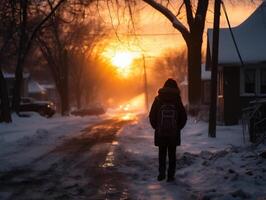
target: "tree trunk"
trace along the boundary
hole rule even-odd
[[[69,101],[68,84],[68,80],[65,80],[68,78],[65,78],[65,71],[63,76],[62,74],[62,76],[60,82],[56,84],[56,85],[60,100],[61,114],[63,116],[64,116],[68,115],[69,109]]]
[[[28,12],[27,14],[28,1],[26,0],[21,0],[20,3],[20,9],[21,14],[20,19],[20,31],[19,46],[17,62],[15,77],[15,82],[13,94],[12,107],[14,109],[19,116],[19,110],[21,95],[21,90],[23,78],[23,66],[25,59],[26,54],[25,49],[27,41],[26,35],[26,31]]]
[[[66,90],[64,89],[63,88],[59,95],[60,96],[61,104],[61,115],[64,116],[68,115],[69,106],[68,103],[68,92],[64,91]]]
[[[77,109],[80,109],[81,107],[81,92],[80,91],[76,91],[76,99]]]
[[[81,109],[81,100],[83,96],[83,90],[81,82],[82,77],[82,73],[79,73],[79,75],[72,78],[72,82],[71,82],[74,87],[73,87],[75,91],[72,91],[74,97],[76,102],[77,109]]]
[[[15,83],[14,87],[12,103],[12,109],[18,114],[19,114],[19,110],[21,95],[21,90],[23,78],[23,72],[21,60],[20,62],[19,60],[16,68],[15,78],[16,77],[15,79]]]
[[[194,39],[193,37],[187,46],[188,48],[188,96],[189,104],[192,109],[199,105],[200,105],[201,101],[201,50],[202,44],[200,38],[195,37]]]
[[[8,93],[7,88],[6,81],[4,77],[1,68],[0,71],[0,111],[0,122],[4,122],[8,123],[12,122],[11,114],[10,109]]]
[[[62,92],[61,105],[61,114],[64,115],[68,115],[69,109],[69,86],[68,88],[69,82],[68,76],[69,78],[69,71],[68,55],[66,50],[63,50],[62,57],[62,63],[64,67],[62,69],[62,77],[61,88]]]

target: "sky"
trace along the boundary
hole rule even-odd
[[[134,29],[132,29],[131,19],[120,15],[120,22],[117,18],[117,14],[115,9],[111,7],[109,11],[103,6],[99,12],[102,18],[109,27],[107,39],[104,41],[105,47],[101,53],[102,57],[106,59],[109,63],[113,64],[122,77],[126,80],[130,78],[134,78],[136,83],[142,83],[144,80],[144,74],[142,57],[144,54],[147,73],[147,81],[150,86],[150,93],[156,94],[157,89],[169,75],[165,74],[160,74],[161,79],[153,82],[151,81],[156,79],[153,78],[154,64],[156,60],[165,58],[165,52],[172,50],[184,49],[186,46],[184,41],[181,35],[163,15],[148,5],[144,3],[140,10],[137,12],[133,11],[134,17]],[[235,4],[229,3],[225,4],[232,27],[239,25],[251,15],[259,5],[254,3],[244,4],[242,0],[240,4],[235,2],[239,1],[229,0]],[[129,70],[132,66],[127,67],[123,66],[117,66],[115,59],[116,60],[126,60],[130,59],[136,59],[140,60],[139,64],[134,69],[138,69],[138,76],[131,76],[131,72]],[[213,27],[213,6],[211,3],[208,10],[205,32],[204,31],[203,52],[206,47],[207,29]],[[226,18],[222,12],[221,19],[221,27],[227,27]],[[185,20],[185,13],[184,9],[180,16]],[[202,57],[204,62],[205,54]],[[125,93],[129,93],[127,89]],[[120,12],[123,13],[124,9]],[[110,26],[111,23],[114,26]]]
[[[111,49],[118,49],[118,51],[123,51],[127,50],[133,52],[137,55],[138,54],[143,54],[143,53],[147,56],[156,57],[160,57],[161,54],[168,49],[174,49],[183,48],[185,44],[181,35],[177,30],[173,28],[170,22],[160,13],[152,8],[147,4],[142,7],[141,11],[137,12],[134,17],[135,22],[134,27],[134,32],[127,32],[127,26],[123,27],[121,24],[124,23],[121,21],[119,26],[116,31],[117,35],[112,37],[109,42]],[[259,4],[244,4],[242,0],[242,3],[225,3],[231,24],[232,26],[236,26],[243,22],[247,18],[251,15],[258,5]],[[206,38],[206,32],[207,28],[211,28],[213,25],[213,5],[210,5],[209,7],[207,19],[206,24],[206,29],[204,35],[204,41]],[[224,15],[222,11],[221,20],[221,27],[228,27]],[[108,21],[108,15],[109,14],[105,15],[105,20]],[[113,28],[118,26],[113,26],[111,32],[115,33]],[[113,14],[113,21],[115,24],[115,17]],[[204,42],[203,50],[206,46]],[[181,15],[182,18],[182,12]]]

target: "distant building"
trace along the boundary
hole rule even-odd
[[[202,63],[201,70],[201,87],[202,93],[201,91],[202,97],[202,104],[207,105],[211,104],[210,103],[210,99],[211,83],[211,72],[208,70],[206,70],[206,66],[203,64]]]
[[[59,99],[56,87],[54,84],[40,84],[40,85],[44,90],[45,88],[45,91],[47,98],[46,100],[52,100],[53,102],[58,104],[59,103]]]
[[[226,125],[230,125],[237,124],[240,118],[242,108],[248,105],[250,101],[263,98],[266,98],[266,2],[263,2],[250,17],[237,27],[232,28],[233,33],[242,58],[244,62],[244,66],[242,66],[228,28],[224,28],[220,29],[219,49],[218,70],[218,118]],[[213,29],[208,29],[207,50],[206,66],[210,69],[212,45],[212,37]]]
[[[53,84],[41,84],[31,78],[30,73],[23,73],[23,77],[21,91],[21,97],[31,97],[37,100],[53,100],[51,101],[56,102],[58,101],[58,97],[57,93],[56,88]],[[15,81],[15,75],[14,73],[10,73],[4,72],[3,74],[7,84],[7,88],[10,98],[13,94],[14,87]]]
[[[45,88],[43,87],[37,82],[31,79],[30,79],[28,83],[28,92],[29,96],[35,99],[40,100],[47,100],[47,92]]]

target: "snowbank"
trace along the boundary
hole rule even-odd
[[[247,199],[266,199],[266,193],[265,189],[266,179],[266,159],[259,155],[266,147],[262,145],[255,149],[248,143],[243,142],[242,130],[240,126],[217,126],[217,138],[208,138],[208,124],[190,119],[182,132],[182,145],[177,148],[177,164],[176,179],[175,183],[159,182],[156,179],[158,172],[158,162],[157,158],[158,150],[153,144],[153,131],[149,124],[148,119],[141,114],[138,120],[121,129],[112,144],[105,143],[105,151],[109,151],[102,166],[108,175],[108,179],[106,183],[110,181],[119,181],[126,184],[127,192],[131,199],[146,200],[179,200],[197,200],[210,199],[214,200]],[[56,117],[48,119],[41,117],[35,113],[29,118],[18,118],[13,115],[14,123],[10,124],[0,124],[0,172],[12,171],[22,169],[26,169],[32,165],[37,159],[44,156],[65,140],[78,134],[82,134],[81,130],[109,116],[97,117]],[[97,149],[103,149],[103,144],[99,144],[90,150],[91,162],[96,158],[100,158]],[[46,159],[40,163],[42,166],[36,165],[37,169],[46,167],[42,165],[50,165],[57,155],[55,155]],[[75,166],[74,169],[80,172],[81,169]],[[88,174],[86,180],[91,178]]]
[[[254,199],[266,197],[265,187],[266,181],[266,160],[257,155],[265,146],[261,146],[254,150],[249,143],[244,144],[242,134],[242,130],[240,126],[217,126],[217,138],[208,138],[208,123],[200,122],[195,123],[191,118],[182,132],[182,145],[177,148],[177,164],[176,183],[156,182],[158,163],[157,158],[158,150],[153,144],[153,131],[148,122],[147,118],[143,118],[140,122],[126,127],[120,132],[119,137],[120,149],[118,159],[120,163],[120,170],[127,175],[136,199],[165,199],[169,200],[184,199],[222,199],[226,200],[233,199]]]
[[[45,118],[35,113],[30,113],[30,117],[21,118],[14,115],[12,117],[14,122],[9,124],[1,123],[0,126],[0,171],[10,170],[10,168],[17,168],[26,164],[29,164],[35,159],[52,149],[61,142],[63,138],[68,137],[79,132],[83,128],[87,127],[88,125],[101,119],[98,117],[73,117],[75,116],[66,117],[56,116],[52,118]]]

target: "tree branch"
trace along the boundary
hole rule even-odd
[[[56,5],[46,17],[35,27],[31,35],[26,48],[26,52],[30,49],[31,43],[40,29],[43,25],[55,12],[65,0],[60,0]]]
[[[191,31],[192,28],[194,23],[194,19],[192,9],[191,1],[189,0],[184,0],[184,3],[186,8],[187,22],[190,28]]]
[[[148,4],[155,9],[160,12],[173,24],[174,28],[176,28],[182,35],[186,41],[190,39],[189,38],[190,33],[188,29],[182,24],[170,10],[162,5],[153,0],[143,0],[144,2]]]
[[[199,0],[198,3],[198,4],[195,16],[195,22],[194,22],[196,27],[198,27],[198,28],[201,34],[202,32],[203,34],[204,29],[206,16],[208,7],[209,0]]]

